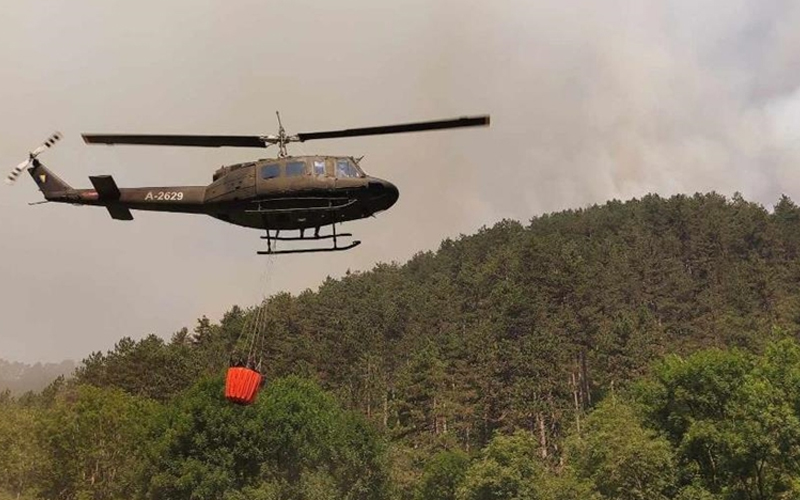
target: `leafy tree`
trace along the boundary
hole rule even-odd
[[[37,466],[44,458],[42,451],[37,442],[36,433],[37,420],[35,411],[8,402],[0,404],[0,493],[6,492],[12,498],[35,493]]]
[[[643,426],[640,418],[631,406],[612,396],[598,405],[585,420],[581,433],[570,437],[568,444],[568,458],[580,477],[587,478],[604,497],[622,500],[652,500],[673,498],[676,484],[676,465],[672,449],[669,442]]]
[[[796,455],[800,447],[800,383],[800,345],[790,339],[768,345],[765,354],[756,357],[734,350],[727,351],[711,350],[701,351],[685,359],[673,357],[667,359],[656,368],[653,381],[640,386],[640,397],[654,425],[665,430],[678,451],[679,460],[685,464],[687,479],[712,493],[727,498],[769,499],[800,494],[800,486],[796,480],[800,471]]]
[[[176,341],[166,344],[163,339],[154,335],[149,335],[137,342],[127,337],[120,340],[113,350],[104,355],[99,352],[92,353],[83,363],[76,372],[76,382],[80,384],[88,384],[100,387],[115,387],[135,395],[148,397],[160,401],[167,401],[189,386],[204,369],[206,364],[196,362],[196,358],[199,354],[193,353],[185,343]]]
[[[383,446],[376,432],[358,415],[341,409],[332,398],[310,382],[291,377],[272,382],[253,405],[244,407],[233,405],[222,398],[222,382],[217,378],[203,380],[180,398],[166,420],[162,438],[156,443],[146,477],[146,495],[151,498],[234,498],[244,494],[267,498],[327,498],[332,494],[336,498],[368,499],[384,497],[387,486],[387,476],[383,459]]]
[[[381,498],[385,492],[387,478],[383,456],[384,446],[376,431],[360,416],[353,412],[342,410],[332,397],[319,389],[314,383],[290,376],[289,378],[272,382],[261,401],[263,424],[267,432],[265,439],[265,450],[269,465],[263,468],[266,479],[284,481],[289,484],[301,479],[301,488],[306,487],[306,480],[322,481],[324,475],[330,476],[322,482],[333,484],[340,497],[368,499]]]
[[[596,498],[588,484],[578,479],[566,468],[559,476],[548,470],[545,464],[538,455],[538,441],[534,436],[523,431],[519,431],[510,436],[497,435],[483,451],[480,458],[469,467],[456,496],[461,500],[572,500]]]
[[[414,496],[415,500],[456,500],[456,490],[465,476],[469,463],[469,458],[464,452],[457,451],[442,451],[432,456],[427,462],[421,479]]]
[[[151,401],[128,395],[118,389],[103,389],[87,386],[82,386],[60,398],[52,409],[45,412],[40,419],[38,433],[43,459],[37,463],[38,488],[42,497],[67,500],[89,498],[100,500],[122,498],[131,492],[136,483],[136,473],[141,462],[149,423],[156,418],[158,406]]]

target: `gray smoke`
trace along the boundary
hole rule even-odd
[[[0,19],[0,78],[1,82],[0,162],[10,169],[53,130],[62,130],[65,140],[41,158],[72,184],[84,187],[87,175],[109,173],[122,185],[206,184],[217,166],[268,155],[258,151],[83,146],[80,132],[272,133],[276,108],[281,110],[287,130],[297,132],[492,113],[492,128],[306,143],[292,152],[366,155],[363,165],[371,174],[393,180],[402,190],[398,206],[386,213],[348,226],[365,244],[346,254],[263,259],[255,256],[257,233],[200,217],[141,213],[129,224],[112,221],[102,209],[27,205],[39,198],[28,178],[0,194],[0,358],[28,361],[84,357],[90,350],[111,348],[122,335],[169,334],[204,313],[216,318],[232,304],[251,305],[275,290],[301,291],[348,270],[367,270],[377,261],[405,260],[418,250],[435,249],[442,238],[472,232],[505,216],[525,220],[540,213],[655,192],[665,195],[714,190],[771,205],[783,193],[800,200],[800,180],[796,171],[800,133],[800,4],[784,0],[624,1],[503,0],[496,2],[441,0],[302,2],[255,1],[111,2],[95,0],[60,4],[38,0],[5,4]]]

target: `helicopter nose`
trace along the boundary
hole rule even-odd
[[[392,183],[387,181],[383,181],[385,194],[384,196],[387,201],[387,208],[388,208],[395,204],[399,197],[399,191],[397,187]]]
[[[382,179],[374,178],[369,181],[369,190],[372,192],[373,198],[380,206],[379,210],[386,210],[395,204],[399,197],[399,190],[395,185],[388,181]]]

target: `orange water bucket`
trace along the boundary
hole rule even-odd
[[[230,367],[227,372],[225,390],[225,397],[231,402],[244,405],[248,405],[253,403],[261,386],[262,377],[260,373],[254,370],[244,367]]]

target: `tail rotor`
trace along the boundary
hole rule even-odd
[[[16,166],[6,178],[5,180],[6,184],[11,185],[13,184],[21,173],[33,165],[38,155],[51,147],[62,138],[61,132],[55,132],[43,143],[38,147],[29,153],[29,158],[25,161]]]

